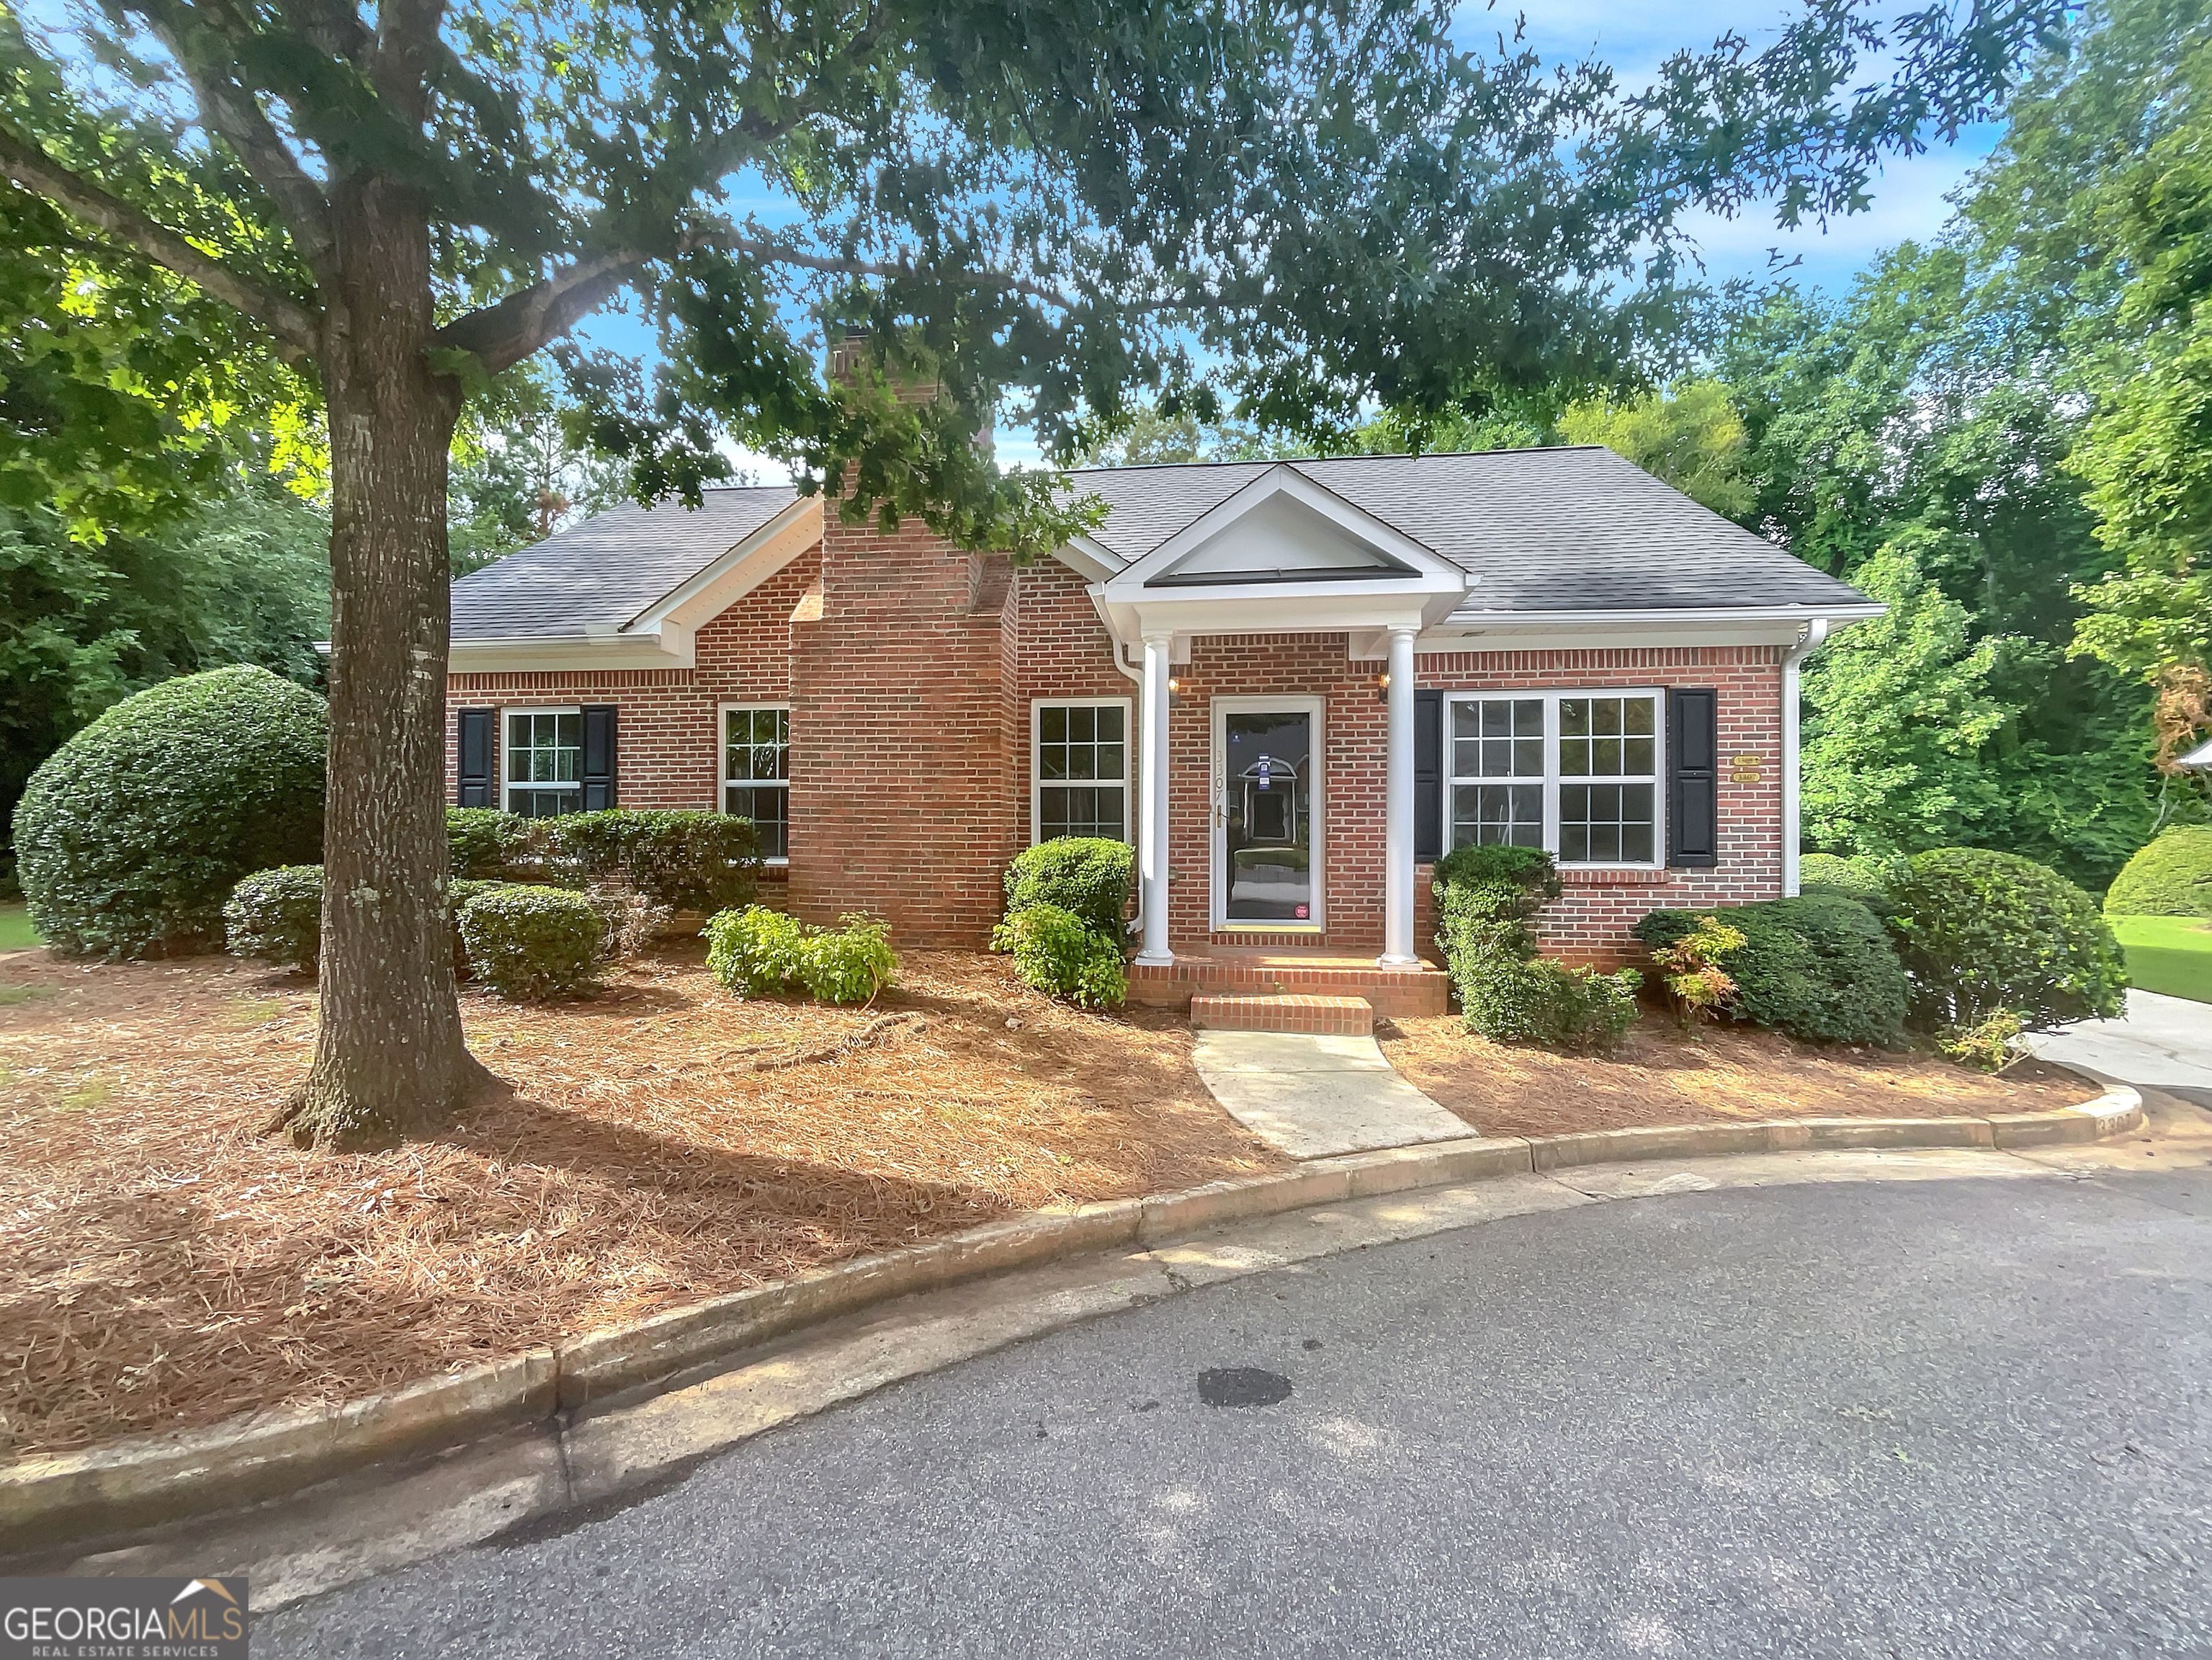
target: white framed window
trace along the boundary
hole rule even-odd
[[[1062,836],[1095,836],[1123,841],[1129,840],[1131,699],[1125,698],[1036,700],[1032,706],[1032,841],[1036,843]]]
[[[1502,842],[1547,848],[1562,866],[1659,866],[1665,847],[1662,790],[1663,694],[1655,689],[1448,695],[1446,838],[1450,847]]]
[[[511,708],[502,711],[502,803],[507,812],[531,817],[554,816],[582,809],[583,715],[580,708]]]
[[[789,849],[789,744],[787,705],[724,705],[720,710],[722,768],[722,810],[726,813],[750,818],[755,825],[757,851],[768,863],[786,863]]]

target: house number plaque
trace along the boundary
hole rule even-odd
[[[1763,768],[1760,757],[1755,755],[1739,755],[1733,757],[1730,763],[1731,781],[1738,785],[1747,785],[1758,783],[1763,776]]]

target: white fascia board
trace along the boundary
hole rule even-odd
[[[1328,520],[1349,538],[1364,542],[1427,576],[1448,574],[1467,585],[1466,574],[1421,543],[1319,483],[1287,462],[1277,464],[1133,563],[1112,581],[1112,587],[1140,588],[1150,578],[1159,575],[1261,503],[1287,495]]]
[[[1741,608],[1695,611],[1622,612],[1498,613],[1473,626],[1463,611],[1423,634],[1417,643],[1419,652],[1437,654],[1489,650],[1590,650],[1740,645],[1792,646],[1801,642],[1812,621],[1826,621],[1833,629],[1884,613],[1886,605],[1865,605],[1818,611],[1804,608]],[[1375,642],[1352,641],[1355,658],[1362,656],[1359,648]],[[1381,651],[1370,648],[1364,656],[1380,656]]]
[[[1123,562],[1091,538],[1078,535],[1054,552],[1054,556],[1091,583],[1101,583],[1120,575],[1124,569]]]
[[[1414,576],[1386,581],[1254,584],[1149,591],[1139,596],[1112,584],[1101,585],[1102,608],[1117,640],[1133,641],[1152,633],[1177,637],[1269,632],[1329,633],[1435,626],[1464,595],[1461,581]]]
[[[1483,611],[1464,606],[1448,617],[1441,630],[1482,634],[1567,626],[1585,629],[1603,629],[1616,623],[1632,625],[1685,625],[1777,623],[1805,623],[1819,617],[1838,624],[1885,615],[1888,606],[1874,601],[1854,605],[1555,611]]]
[[[515,672],[580,672],[642,668],[660,669],[692,668],[696,664],[693,635],[689,629],[668,627],[653,635],[604,634],[477,639],[454,642],[449,647],[448,673]]]
[[[633,635],[659,632],[669,622],[694,629],[781,569],[822,538],[823,502],[819,496],[796,498],[752,533],[623,624],[621,632]]]

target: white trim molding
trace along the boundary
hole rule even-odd
[[[1540,845],[1551,853],[1560,869],[1662,870],[1667,860],[1667,691],[1662,687],[1595,685],[1516,688],[1444,693],[1443,716],[1443,764],[1440,778],[1441,847],[1455,847],[1455,810],[1457,788],[1480,783],[1520,788],[1541,785]],[[1650,774],[1562,776],[1560,702],[1580,698],[1646,699],[1652,704],[1653,765]],[[1561,857],[1560,795],[1564,787],[1647,784],[1652,788],[1652,857],[1641,860],[1623,858],[1568,860]],[[1457,769],[1455,709],[1462,705],[1534,701],[1544,704],[1540,777],[1521,774],[1482,776],[1462,775]]]
[[[1132,840],[1137,745],[1134,727],[1135,700],[1127,696],[1039,696],[1031,698],[1029,763],[1030,846],[1042,842],[1042,797],[1047,787],[1118,787],[1123,798],[1118,839],[1127,842]],[[1115,708],[1121,714],[1121,771],[1117,778],[1044,780],[1041,769],[1043,713],[1049,708]]]
[[[782,713],[786,718],[784,745],[787,772],[780,786],[784,790],[787,846],[789,830],[790,778],[788,773],[790,749],[788,720],[791,706],[787,702],[775,700],[750,700],[740,698],[724,701],[717,704],[714,741],[716,779],[714,811],[727,814],[728,791],[733,787],[778,787],[777,781],[732,780],[728,775],[728,717],[733,711]],[[788,852],[781,855],[763,856],[762,864],[769,866],[784,866],[789,864]]]
[[[1211,932],[1229,933],[1322,935],[1326,929],[1327,747],[1325,699],[1318,696],[1287,694],[1215,696],[1210,700],[1207,807],[1209,884],[1208,921]],[[1228,863],[1225,794],[1231,783],[1224,774],[1226,715],[1241,713],[1302,713],[1309,719],[1310,763],[1309,775],[1301,781],[1307,789],[1311,842],[1309,858],[1310,916],[1305,919],[1266,919],[1232,921],[1226,916]]]

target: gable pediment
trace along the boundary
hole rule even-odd
[[[1251,504],[1145,580],[1150,587],[1387,579],[1417,575],[1415,567],[1379,543],[1293,493],[1279,489]]]

